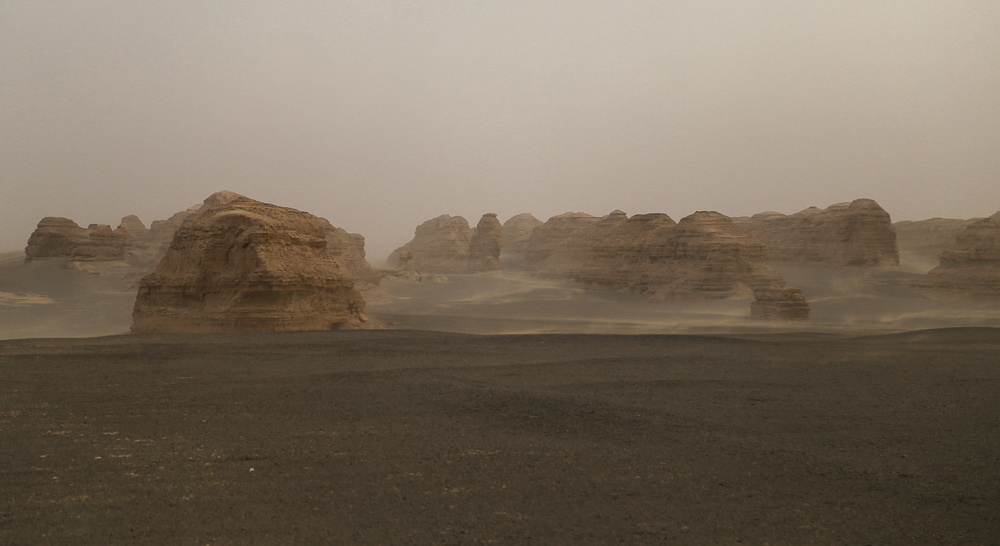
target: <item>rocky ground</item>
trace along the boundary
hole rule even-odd
[[[138,335],[99,338],[0,341],[0,544],[388,544],[411,543],[578,544],[582,543],[763,544],[999,544],[1000,531],[1000,329],[964,328],[863,337],[811,333],[729,336],[632,336],[578,335],[480,336],[412,331],[345,331],[272,334]]]

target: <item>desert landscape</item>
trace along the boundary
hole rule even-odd
[[[930,274],[902,261],[891,218],[872,200],[859,200],[787,217],[766,214],[740,220],[705,211],[676,223],[666,215],[565,214],[540,222],[522,213],[502,223],[487,213],[474,230],[463,217],[441,216],[416,227],[414,240],[389,255],[390,268],[372,268],[365,256],[364,241],[310,214],[219,191],[171,222],[157,222],[146,233],[139,218],[125,216],[120,227],[73,228],[69,219],[43,219],[22,253],[5,254],[0,269],[0,376],[6,388],[0,402],[3,502],[0,536],[4,543],[502,543],[995,544],[1000,528],[1000,301],[991,290],[1000,276],[1000,226],[994,218],[971,222],[940,245],[941,265]]]
[[[0,545],[240,545],[361,544],[1000,545],[1000,3],[985,0],[785,2],[503,0],[151,2],[81,0],[0,2]]]

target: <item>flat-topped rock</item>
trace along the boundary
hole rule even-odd
[[[765,263],[766,248],[758,240],[727,217],[716,212],[697,212],[676,223],[666,214],[643,214],[630,217],[619,210],[601,218],[575,213],[554,217],[534,231],[526,246],[525,270],[544,277],[576,280],[588,289],[621,291],[639,294],[651,301],[700,301],[753,296],[756,289],[784,290],[784,279]],[[539,243],[540,249],[533,248],[531,243]]]
[[[747,217],[733,218],[734,222],[749,231],[768,248],[768,262],[774,264],[830,268],[851,267],[894,268],[899,266],[899,253],[896,242],[896,234],[889,215],[872,199],[858,199],[848,203],[838,203],[822,209],[811,207],[791,215],[769,212]]]
[[[319,218],[304,212],[240,197],[202,210],[198,218],[181,226],[154,272],[142,278],[134,309],[132,331],[137,332],[220,332],[310,330],[369,327],[364,300],[327,250],[326,230]]]

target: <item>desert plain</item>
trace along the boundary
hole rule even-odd
[[[393,299],[368,306],[372,318],[394,326],[381,330],[231,334],[127,334],[132,292],[107,277],[63,269],[57,260],[23,264],[6,261],[2,280],[23,293],[48,293],[43,284],[70,274],[73,290],[48,302],[10,298],[1,306],[0,377],[0,544],[395,544],[404,543],[487,544],[671,543],[678,544],[998,544],[1000,529],[1000,319],[996,302],[933,303],[908,292],[896,272],[864,284],[856,272],[781,271],[811,293],[813,317],[808,323],[763,323],[747,318],[746,301],[664,305],[505,273],[451,277],[451,283],[383,283]]]

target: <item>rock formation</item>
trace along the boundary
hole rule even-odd
[[[943,252],[940,261],[940,265],[929,272],[925,279],[913,284],[922,292],[934,299],[985,300],[1000,300],[1000,211],[990,217],[974,222],[965,228],[956,238],[954,248]]]
[[[487,213],[482,216],[470,239],[468,254],[468,273],[475,273],[502,270],[500,256],[502,248],[503,229],[495,213]]]
[[[297,330],[365,327],[368,323],[365,302],[328,252],[325,226],[316,216],[296,210],[268,204],[241,197],[201,212],[198,218],[181,226],[156,270],[142,279],[134,309],[132,331],[137,332],[216,332]]]
[[[343,273],[354,282],[355,289],[361,292],[367,302],[372,303],[388,299],[388,295],[379,287],[383,274],[371,267],[366,258],[365,239],[362,235],[349,233],[345,229],[333,226],[326,218],[318,218],[326,233],[327,251],[338,265]]]
[[[572,275],[586,258],[575,256],[579,246],[583,246],[589,238],[585,233],[591,225],[602,220],[587,213],[569,212],[550,218],[541,226],[536,227],[523,245],[524,262],[520,266],[522,270],[546,276],[566,277]]]
[[[25,262],[69,256],[76,247],[88,237],[88,230],[83,228],[68,218],[56,217],[45,217],[37,224],[37,228],[30,236],[25,251]]]
[[[126,251],[132,241],[130,235],[124,230],[112,230],[108,224],[91,224],[87,230],[87,238],[81,241],[70,253],[71,261],[124,261]]]
[[[623,291],[640,294],[652,301],[697,301],[753,296],[755,290],[784,290],[784,278],[765,264],[765,247],[747,231],[734,224],[731,219],[715,212],[697,212],[676,223],[665,214],[643,214],[628,218],[624,212],[616,211],[602,218],[579,213],[570,213],[554,217],[534,230],[526,245],[523,269],[543,277],[572,279],[591,289]]]
[[[937,264],[942,253],[955,247],[957,237],[967,226],[983,218],[975,218],[966,220],[942,218],[934,218],[920,221],[902,221],[893,223],[897,238],[897,245],[901,256],[905,254],[923,260],[930,261]]]
[[[796,288],[783,288],[765,287],[754,290],[755,301],[751,302],[751,317],[768,320],[787,321],[809,321],[809,306],[802,291]]]
[[[768,249],[768,262],[772,264],[833,268],[848,267],[899,267],[899,254],[896,243],[896,236],[889,214],[871,199],[858,199],[850,203],[839,203],[822,210],[812,207],[788,216],[775,212],[760,213],[750,217],[733,218],[734,222],[754,234]]]
[[[166,220],[152,221],[149,230],[149,240],[148,265],[154,267],[160,261],[170,245],[174,235],[181,226],[196,219],[204,212],[213,206],[230,202],[246,197],[232,191],[224,190],[211,194],[202,203],[192,206],[185,210],[176,213]]]
[[[149,230],[142,222],[140,218],[134,215],[129,215],[122,218],[117,229],[125,231],[134,239],[139,239],[148,236]]]
[[[528,213],[522,213],[512,217],[503,223],[502,230],[503,252],[506,253],[523,254],[525,243],[530,236],[534,229],[544,224],[532,215]]]
[[[421,276],[415,265],[412,252],[408,251],[401,251],[398,255],[394,273],[396,277],[406,280],[419,281]]]
[[[400,252],[411,251],[416,268],[423,273],[462,274],[468,272],[469,254],[469,245],[472,235],[468,222],[461,216],[443,215],[423,223],[416,228],[414,238],[409,242],[392,252],[387,260],[390,266],[395,266]]]

